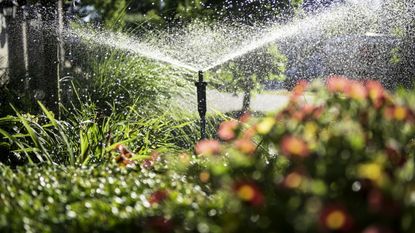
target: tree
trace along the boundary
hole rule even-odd
[[[257,92],[263,90],[264,86],[273,81],[281,81],[285,79],[285,73],[287,58],[281,53],[276,45],[273,44],[236,59],[224,65],[215,71],[208,72],[208,75],[212,80],[213,85],[223,90],[236,94],[243,92],[243,99],[242,112],[246,112],[250,110],[251,97],[253,92]]]
[[[247,24],[260,20],[261,21],[273,20],[278,17],[282,18],[282,16],[292,14],[294,10],[302,4],[303,0],[255,0],[251,1],[229,0],[225,1],[221,0],[146,0],[135,0],[130,4],[131,8],[131,12],[153,15],[156,14],[166,23],[172,22],[178,19],[183,20],[190,20],[196,18],[210,18],[222,20],[225,18]]]
[[[101,15],[103,24],[107,27],[112,28],[121,28],[123,27],[125,22],[124,19],[125,14],[127,6],[126,0],[83,0],[82,3],[84,5],[92,5],[97,9],[100,14]]]

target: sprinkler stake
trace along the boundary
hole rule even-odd
[[[197,90],[198,111],[201,119],[200,123],[201,129],[201,140],[206,139],[206,113],[207,109],[206,96],[206,88],[207,84],[203,79],[203,71],[199,71],[199,81],[194,83],[196,84]]]

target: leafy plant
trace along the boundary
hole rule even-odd
[[[125,141],[113,146],[116,150],[103,166],[31,166],[19,167],[14,170],[1,164],[0,192],[0,231],[5,232],[41,231],[46,232],[89,232],[94,231],[117,232],[324,232],[412,232],[415,228],[415,212],[413,203],[415,155],[415,109],[411,104],[415,98],[413,92],[401,91],[394,95],[390,94],[377,82],[369,81],[365,84],[339,77],[331,77],[327,82],[327,89],[317,82],[308,86],[304,82],[294,89],[288,106],[277,113],[261,118],[245,118],[223,122],[218,129],[218,135],[221,141],[213,139],[200,141],[196,144],[194,155],[185,150],[145,151],[141,154],[137,150],[129,151],[123,144],[134,145],[134,141]],[[91,125],[84,132],[94,138],[95,126]],[[313,93],[313,99],[304,98],[304,90]],[[118,132],[131,132],[127,128],[117,128]]]

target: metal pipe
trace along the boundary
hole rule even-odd
[[[199,74],[199,78],[198,82],[194,82],[197,88],[197,92],[198,110],[200,118],[201,136],[201,140],[206,139],[206,113],[207,109],[206,96],[206,89],[207,83],[203,80],[204,78],[203,71],[199,71],[198,76]]]

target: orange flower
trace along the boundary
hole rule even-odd
[[[199,175],[199,178],[201,182],[206,183],[209,181],[210,177],[210,173],[206,171],[202,171]]]
[[[168,196],[168,192],[165,190],[159,190],[151,194],[148,200],[150,204],[158,204],[165,200]]]
[[[249,154],[249,155],[254,153],[256,149],[256,145],[251,141],[253,140],[245,139],[240,139],[236,141],[235,142],[234,144],[236,149],[245,154]]]
[[[281,149],[283,154],[289,156],[307,157],[310,153],[307,143],[303,140],[297,137],[291,136],[287,136],[282,139],[281,144]]]
[[[368,95],[373,104],[375,108],[380,108],[382,105],[384,101],[385,95],[385,91],[381,83],[377,81],[376,81],[371,80],[366,83],[366,87]]]
[[[238,122],[235,120],[230,120],[232,121],[228,121],[222,122],[218,130],[218,135],[222,140],[227,141],[234,139],[236,135],[235,132],[235,131],[238,126]]]
[[[234,186],[234,190],[237,196],[242,200],[252,205],[253,206],[259,206],[263,204],[264,200],[263,194],[262,193],[257,185],[251,182],[239,182]]]
[[[410,116],[410,111],[406,108],[402,106],[395,106],[393,107],[389,107],[384,110],[384,114],[385,118],[389,120],[393,120],[402,121],[408,119]]]
[[[307,89],[308,85],[308,81],[304,80],[300,80],[294,88],[293,87],[291,98],[292,101],[296,101],[299,97],[303,95],[305,90]]]
[[[295,171],[288,174],[283,181],[283,185],[288,188],[293,189],[299,188],[302,183],[303,183],[304,179],[303,175],[300,173]]]
[[[130,158],[134,156],[135,155],[124,146],[120,144],[117,144],[115,148],[115,149],[119,154],[115,159],[116,162],[119,166],[124,167],[132,165],[134,165],[134,160],[133,162]]]
[[[408,115],[408,110],[406,108],[399,106],[394,109],[394,118],[399,121],[405,120],[408,117],[409,113]]]
[[[325,230],[332,231],[345,232],[351,229],[352,227],[352,220],[350,216],[345,209],[341,206],[335,205],[334,205],[324,208],[320,215],[320,224]]]
[[[358,100],[360,101],[365,99],[367,96],[367,90],[363,85],[362,83],[355,81],[351,81],[346,91],[347,96],[348,96],[353,99]]]
[[[327,83],[327,87],[330,92],[339,92],[344,93],[348,87],[350,83],[350,81],[346,78],[343,76],[332,76],[328,78]]]
[[[195,145],[196,154],[201,155],[201,154],[206,155],[216,155],[220,153],[221,151],[221,146],[218,140],[205,140],[207,139],[200,141]]]

